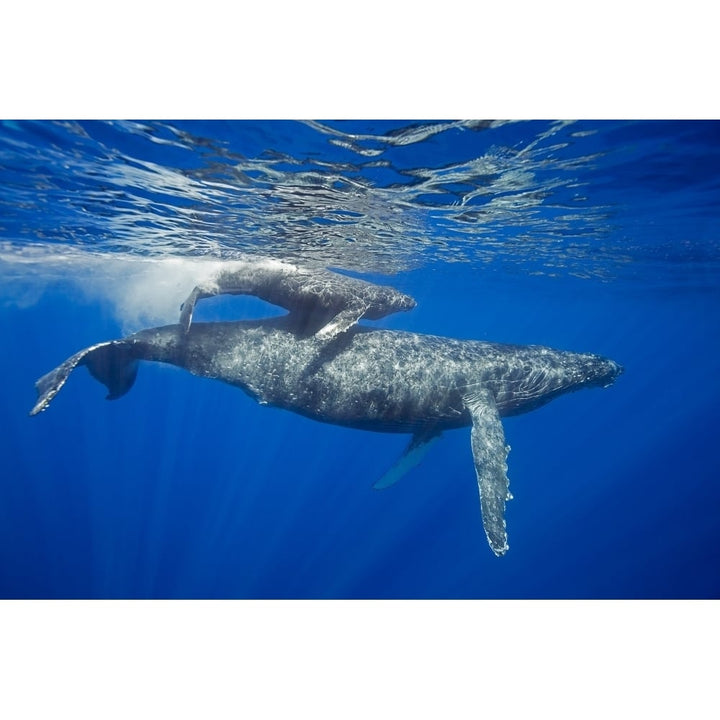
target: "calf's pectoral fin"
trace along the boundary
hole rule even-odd
[[[377,490],[384,489],[393,485],[409,471],[419,463],[425,455],[429,447],[436,439],[440,437],[441,432],[436,430],[430,430],[428,431],[418,431],[413,435],[409,444],[399,459],[372,487]]]
[[[339,335],[346,331],[356,323],[363,315],[367,309],[365,305],[354,305],[342,310],[336,315],[326,324],[315,333],[317,337],[325,339],[330,339]]]
[[[187,333],[191,324],[195,306],[198,300],[211,295],[203,288],[199,286],[196,286],[182,305],[179,323],[184,333]]]
[[[497,556],[503,556],[508,549],[505,517],[505,504],[510,498],[506,459],[510,448],[506,445],[501,420],[492,393],[486,389],[467,394],[464,398],[465,405],[472,417],[471,443],[479,490],[483,524],[490,547]]]

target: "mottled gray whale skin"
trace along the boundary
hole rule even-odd
[[[596,355],[565,352],[538,346],[520,346],[460,340],[400,331],[373,330],[355,325],[329,342],[315,336],[299,338],[289,316],[265,320],[192,324],[186,334],[180,324],[144,330],[121,340],[101,343],[79,352],[36,382],[38,400],[30,415],[44,411],[76,366],[83,364],[109,389],[108,399],[118,398],[132,387],[140,360],[173,364],[199,376],[220,380],[240,388],[260,403],[289,410],[319,421],[368,430],[414,434],[405,455],[379,486],[391,485],[407,465],[411,466],[428,443],[444,430],[472,426],[471,443],[479,488],[484,528],[492,551],[499,556],[508,550],[504,516],[505,503],[509,498],[506,458],[508,452],[500,418],[533,410],[560,395],[586,387],[610,385],[623,369],[616,363]]]
[[[239,260],[227,263],[219,272],[193,289],[181,308],[180,324],[187,333],[198,300],[220,294],[251,295],[289,310],[296,334],[315,335],[321,338],[330,339],[344,332],[362,318],[377,320],[392,313],[413,309],[416,304],[414,299],[389,286],[379,285],[322,268],[304,266],[275,259],[248,255]]]

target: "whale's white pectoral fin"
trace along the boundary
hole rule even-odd
[[[416,432],[411,439],[410,443],[396,463],[373,485],[373,488],[379,490],[384,489],[393,485],[420,462],[425,455],[430,445],[440,437],[441,431]]]
[[[181,307],[181,312],[179,320],[179,323],[184,333],[188,332],[191,323],[195,305],[201,293],[200,287],[195,287]]]
[[[367,309],[364,305],[359,306],[352,306],[341,311],[335,316],[324,326],[316,332],[316,336],[323,339],[330,339],[337,336],[346,331],[351,327],[358,322]]]
[[[240,294],[231,287],[221,287],[216,284],[209,284],[196,286],[182,305],[179,323],[184,333],[188,333],[191,324],[195,306],[198,300],[220,294]]]
[[[508,549],[506,526],[504,517],[506,501],[510,498],[506,459],[510,448],[506,445],[502,424],[492,393],[487,390],[480,390],[464,396],[464,402],[472,417],[471,443],[479,490],[483,524],[490,547],[497,556],[503,556]]]

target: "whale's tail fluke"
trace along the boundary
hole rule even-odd
[[[63,386],[72,371],[79,365],[86,365],[93,376],[108,388],[107,399],[116,399],[128,392],[134,383],[137,373],[138,356],[131,343],[122,340],[100,343],[80,351],[69,358],[62,364],[39,379],[35,385],[38,395],[37,402],[29,414],[32,416],[44,411]]]

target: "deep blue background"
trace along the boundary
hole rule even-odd
[[[104,401],[105,389],[80,367],[44,414],[30,419],[35,380],[79,349],[122,334],[110,306],[88,300],[72,283],[53,286],[31,307],[0,306],[0,458],[0,598],[717,598],[720,594],[720,464],[717,421],[720,398],[720,289],[718,281],[718,123],[612,123],[587,141],[586,152],[617,148],[604,163],[582,170],[590,202],[607,208],[608,237],[587,257],[596,269],[608,256],[607,277],[576,278],[560,266],[552,269],[530,253],[504,254],[495,264],[446,264],[429,254],[426,266],[390,280],[418,300],[417,309],[376,323],[383,327],[604,354],[625,365],[625,372],[612,388],[587,390],[559,398],[538,411],[505,420],[512,500],[507,510],[510,551],[503,559],[492,556],[483,533],[468,429],[448,432],[400,484],[379,493],[371,487],[403,451],[408,437],[342,429],[257,405],[236,389],[165,366],[143,364],[132,392],[116,402]],[[338,151],[296,123],[271,126],[276,149],[310,157]],[[230,150],[251,156],[264,146],[262,133],[245,132],[240,143],[232,125],[194,123],[188,129],[226,141]],[[203,301],[197,320],[243,317],[264,312],[257,301],[238,298]],[[457,136],[448,133],[416,147],[417,166],[446,151],[458,157]],[[91,135],[109,145],[129,142],[104,124],[85,124]],[[493,141],[514,146],[529,127],[499,128]],[[22,234],[25,216],[7,216],[5,232]],[[389,130],[389,123],[344,125],[347,131]],[[387,154],[400,170],[405,156],[391,148]],[[626,272],[614,272],[626,251]],[[49,227],[58,219],[37,217]],[[50,133],[45,143],[62,143]],[[189,157],[178,152],[178,166]]]
[[[717,597],[720,593],[720,501],[717,411],[720,389],[717,333],[712,331],[720,306],[716,293],[642,293],[567,280],[484,277],[480,283],[469,267],[403,275],[396,284],[415,293],[420,305],[413,313],[386,320],[383,325],[471,338],[540,343],[562,348],[603,353],[624,364],[626,371],[612,388],[588,390],[561,398],[536,412],[505,420],[513,501],[508,505],[509,553],[499,560],[488,550],[481,524],[468,430],[451,431],[430,449],[423,463],[393,488],[377,493],[371,487],[403,449],[407,438],[338,428],[258,406],[236,389],[163,366],[143,365],[133,391],[117,402],[105,402],[103,388],[81,367],[43,415],[30,419],[34,380],[77,349],[120,333],[108,314],[69,292],[49,295],[33,308],[0,315],[0,335],[8,340],[0,358],[5,390],[0,397],[4,467],[0,499],[0,595],[6,597],[245,597],[319,598],[430,597],[670,598]],[[241,301],[207,303],[199,319],[243,313],[256,309]]]

